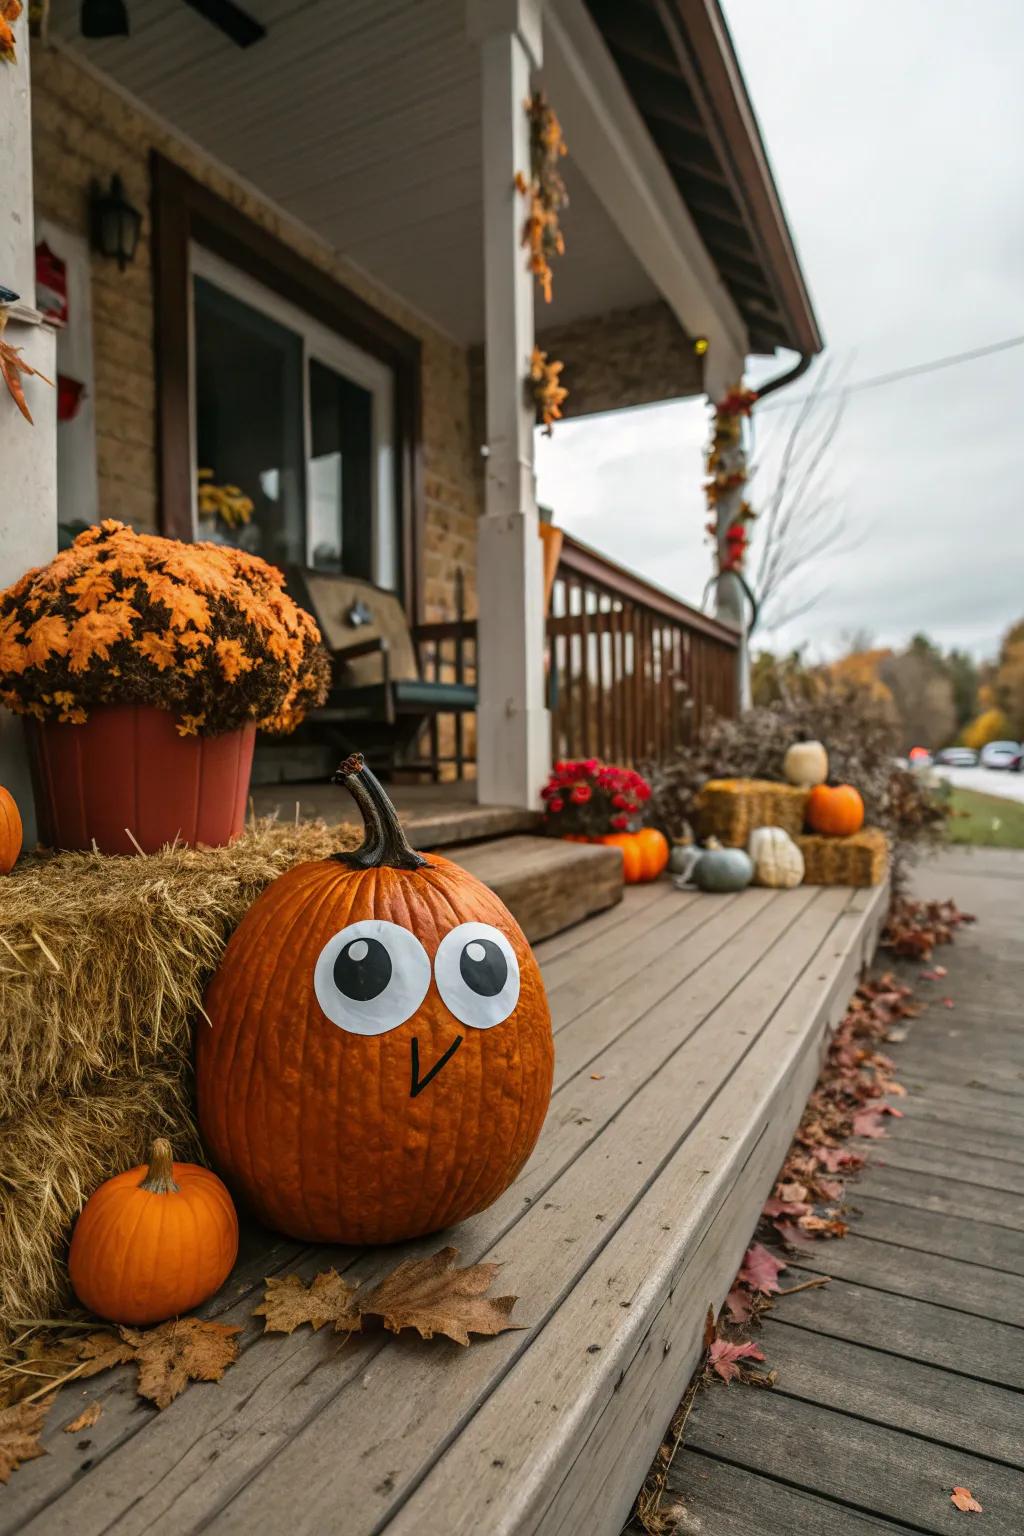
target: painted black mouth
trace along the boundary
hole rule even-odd
[[[415,1098],[437,1075],[454,1055],[465,1037],[457,1036],[448,1048],[421,1079],[419,1075],[420,1063],[418,1038],[413,1036],[411,1042],[411,1082],[410,1097]]]

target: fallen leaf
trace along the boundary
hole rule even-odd
[[[919,973],[922,979],[933,980],[939,980],[945,978],[948,973],[945,966],[937,965],[932,968],[923,970]]]
[[[947,996],[942,999],[942,1005],[948,1009],[953,1009],[955,1006],[954,1000],[950,997]]]
[[[450,1246],[425,1259],[404,1261],[367,1293],[355,1299],[357,1313],[379,1316],[387,1329],[396,1333],[407,1327],[415,1328],[425,1340],[439,1333],[464,1346],[470,1344],[469,1333],[492,1335],[521,1326],[508,1320],[517,1298],[512,1296],[489,1298],[484,1295],[493,1282],[501,1266],[488,1262],[457,1269],[458,1250]]]
[[[0,1410],[0,1483],[7,1484],[12,1472],[23,1463],[45,1454],[39,1438],[46,1417],[52,1402],[50,1398],[28,1403],[17,1403]]]
[[[811,1211],[812,1207],[809,1203],[786,1201],[771,1196],[765,1203],[762,1209],[762,1213],[769,1218],[803,1215]]]
[[[750,1341],[733,1343],[723,1339],[716,1339],[711,1346],[709,1353],[709,1366],[727,1384],[741,1375],[741,1370],[738,1362],[745,1360],[764,1361],[765,1355],[758,1345]]]
[[[70,1434],[79,1432],[92,1427],[98,1422],[103,1410],[102,1402],[97,1399],[85,1407],[74,1419],[64,1426],[64,1432]]]
[[[852,1117],[852,1132],[854,1136],[877,1139],[885,1137],[887,1133],[884,1128],[881,1109],[872,1108],[859,1111]]]
[[[951,1501],[957,1509],[963,1512],[983,1512],[983,1507],[973,1496],[970,1490],[964,1487],[959,1486],[952,1488]]]
[[[716,1322],[713,1308],[709,1303],[705,1318],[703,1341],[703,1346],[705,1353],[709,1350],[712,1343],[717,1335]]]
[[[727,1294],[724,1305],[734,1323],[741,1324],[749,1321],[753,1310],[753,1295],[748,1291],[735,1286]]]
[[[779,1290],[777,1274],[788,1266],[769,1252],[761,1243],[755,1242],[747,1250],[737,1280],[754,1290],[769,1294]]]
[[[77,1355],[83,1366],[75,1373],[80,1376],[88,1377],[120,1364],[131,1362],[135,1357],[134,1349],[117,1334],[109,1331],[94,1332],[78,1342]]]
[[[601,1073],[590,1073],[591,1080],[600,1081],[604,1080],[605,1074]]]
[[[348,1331],[357,1331],[361,1326],[360,1318],[351,1305],[356,1290],[332,1268],[316,1275],[308,1285],[296,1274],[268,1278],[262,1305],[255,1309],[253,1315],[265,1317],[264,1331],[291,1334],[299,1325],[308,1324],[316,1331],[329,1322]]]
[[[808,1189],[801,1183],[793,1181],[777,1184],[776,1193],[779,1199],[786,1202],[800,1203],[808,1201]]]
[[[137,1392],[153,1402],[162,1410],[184,1390],[190,1380],[220,1381],[227,1367],[237,1359],[240,1327],[189,1317],[172,1320],[146,1331],[122,1328],[121,1335],[139,1368]]]

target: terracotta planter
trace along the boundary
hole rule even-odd
[[[94,708],[86,725],[27,721],[41,842],[50,847],[89,850],[94,843],[105,854],[153,852],[176,838],[185,844],[225,845],[242,831],[255,739],[255,724],[212,738],[179,736],[171,713],[146,706],[125,705]]]

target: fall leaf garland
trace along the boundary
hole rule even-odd
[[[108,520],[84,532],[48,565],[29,572],[0,595],[0,701],[17,713],[82,724],[91,707],[108,703],[147,703],[173,711],[181,734],[215,735],[252,721],[269,731],[289,731],[326,692],[330,666],[314,621],[284,593],[282,573],[259,558],[223,545],[183,543],[133,531],[118,521]]]
[[[707,476],[704,489],[710,516],[706,531],[716,546],[720,572],[741,570],[747,552],[749,524],[757,515],[742,494],[748,475],[743,439],[743,421],[749,417],[757,398],[757,394],[737,384],[714,407],[711,436],[705,462]],[[724,531],[720,530],[718,514],[724,505],[730,516]]]
[[[528,212],[523,226],[522,243],[529,251],[529,269],[537,279],[546,303],[551,303],[553,279],[552,259],[564,254],[565,246],[560,226],[560,212],[570,201],[559,168],[559,160],[568,153],[559,121],[543,92],[535,92],[524,104],[530,127],[530,177],[518,172],[514,180],[517,191],[528,200]],[[553,422],[562,416],[561,407],[570,393],[561,380],[564,363],[549,359],[547,353],[534,345],[526,382],[529,396],[535,405],[546,435],[552,435]]]
[[[14,34],[12,29],[13,25],[19,18],[23,10],[22,0],[0,0],[0,59],[12,64],[16,62],[16,50]]]
[[[559,378],[565,365],[559,361],[549,361],[547,354],[535,345],[532,352],[528,384],[530,393],[544,427],[545,435],[552,436],[553,422],[562,416],[561,407],[570,392],[561,383]]]

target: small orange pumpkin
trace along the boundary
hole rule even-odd
[[[199,1165],[173,1162],[170,1143],[161,1137],[153,1142],[148,1166],[139,1165],[106,1181],[93,1193],[80,1214],[71,1241],[68,1266],[72,1287],[83,1305],[101,1317],[121,1324],[142,1325],[160,1322],[193,1309],[217,1291],[229,1275],[238,1251],[238,1220],[229,1193],[216,1175]]]
[[[670,852],[668,842],[662,833],[656,829],[648,827],[632,833],[609,833],[597,839],[601,844],[619,847],[623,855],[624,879],[627,884],[650,882],[657,878],[667,866]]]
[[[445,1228],[489,1206],[510,1185],[534,1147],[547,1110],[554,1068],[550,1013],[538,965],[523,932],[496,895],[459,865],[432,853],[428,859],[410,849],[388,796],[357,753],[333,777],[353,795],[364,819],[365,841],[359,849],[296,866],[269,885],[241,920],[208,989],[196,1044],[196,1083],[200,1125],[206,1146],[231,1187],[267,1225],[302,1240],[354,1244],[397,1241]]]
[[[858,790],[849,784],[832,787],[822,784],[813,788],[810,793],[806,810],[807,823],[813,831],[824,835],[847,836],[856,833],[863,825],[865,812],[863,800]]]
[[[9,873],[21,852],[23,839],[23,826],[16,802],[6,788],[0,786],[0,875]]]

